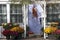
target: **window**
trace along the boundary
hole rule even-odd
[[[59,19],[60,15],[60,3],[57,3],[53,4],[47,4],[47,22],[56,22],[56,21],[60,22],[60,17]]]
[[[5,4],[0,4],[0,26],[2,23],[6,23],[7,21],[7,9]]]
[[[15,4],[11,4],[10,7],[10,19],[12,23],[22,23],[23,22],[22,11],[22,5]]]

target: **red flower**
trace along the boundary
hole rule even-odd
[[[7,30],[5,30],[1,33],[5,36],[11,35],[14,36],[18,36],[18,32]]]
[[[5,30],[1,33],[5,36],[10,35],[10,30]]]
[[[35,34],[33,32],[29,31],[28,34]]]
[[[60,30],[57,30],[53,33],[57,34],[60,34]]]

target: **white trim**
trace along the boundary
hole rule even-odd
[[[47,1],[47,4],[52,3],[60,3],[60,1]]]
[[[44,4],[46,2],[44,1],[35,1],[36,4]]]
[[[44,24],[43,22],[44,26],[44,30],[46,26],[46,2],[44,2],[44,19],[43,17]],[[46,39],[46,38],[48,35],[47,36],[45,32],[44,35],[44,39]]]
[[[7,2],[0,2],[0,4],[7,4]]]
[[[21,4],[21,2],[17,2],[13,3],[15,2],[4,1],[0,1],[0,4]]]
[[[25,9],[26,7],[26,25],[28,25],[28,5],[26,5]]]
[[[24,19],[23,17],[24,29],[24,38],[26,38],[26,14],[25,10],[26,12],[25,7],[25,3],[23,6],[23,11]]]
[[[7,6],[7,23],[10,23],[10,4],[5,5]]]

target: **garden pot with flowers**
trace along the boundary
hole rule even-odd
[[[11,33],[10,29],[12,28],[12,24],[10,23],[3,23],[2,25],[4,29],[5,30],[1,33],[5,36],[6,36],[6,39],[9,40],[10,38],[10,31]]]
[[[6,23],[4,24],[3,25],[4,30],[5,29],[2,33],[5,37],[6,35],[6,38],[7,40],[10,39],[10,35],[12,40],[16,40],[20,38],[22,38],[22,34],[24,31],[25,30],[18,25],[18,24]]]
[[[53,33],[53,34],[56,38],[56,40],[60,40],[60,29],[58,29],[54,32]]]
[[[52,27],[46,27],[44,31],[47,35],[48,33],[48,37],[50,35],[57,30],[57,27],[56,27],[50,26]]]
[[[22,33],[23,35],[24,31],[21,27],[15,26],[17,27],[13,27],[13,28],[9,30],[12,31],[11,38],[12,36],[12,39],[16,40],[17,39],[21,39],[22,37]]]

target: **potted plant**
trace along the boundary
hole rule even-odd
[[[22,37],[23,32],[24,34],[24,29],[18,26],[16,26],[11,29],[9,30],[16,33],[13,34],[12,37],[13,37],[14,35],[15,39],[21,39]],[[14,34],[17,33],[16,37]]]
[[[57,27],[52,26],[50,27],[46,27],[44,31],[45,33],[49,35],[56,31],[57,29]]]
[[[10,23],[3,23],[2,25],[4,29],[5,30],[1,33],[5,36],[6,36],[6,39],[9,40],[10,38],[10,31],[11,33],[10,29],[12,28],[12,24]]]
[[[5,29],[2,33],[5,37],[6,35],[6,39],[9,40],[10,38],[11,35],[12,40],[16,40],[20,38],[22,38],[22,33],[24,33],[24,29],[19,26],[18,24],[12,23],[4,23],[3,26],[4,30]]]

